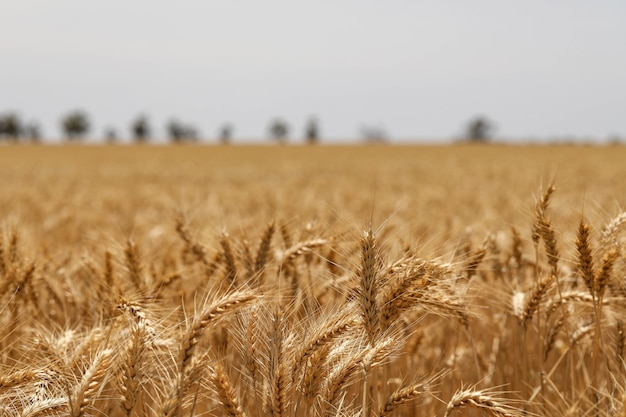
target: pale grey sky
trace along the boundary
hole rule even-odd
[[[604,139],[615,134],[626,138],[626,2],[622,0],[301,0],[183,0],[179,1],[145,0],[0,0],[0,112],[16,111],[26,120],[39,120],[47,137],[59,138],[59,117],[71,109],[87,109],[93,124],[91,137],[102,138],[105,126],[116,127],[121,136],[128,136],[129,121],[141,112],[148,115],[159,136],[164,137],[163,126],[172,116],[196,125],[204,136],[214,137],[223,122],[233,123],[236,138],[265,140],[268,123],[274,117],[284,118],[293,128],[292,136],[300,138],[308,116],[318,116],[325,139],[357,138],[361,126],[382,126],[394,140],[446,140],[461,133],[467,119],[483,114],[497,123],[499,136],[511,139],[573,136]]]

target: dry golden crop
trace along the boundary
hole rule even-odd
[[[626,416],[626,377],[623,316],[626,311],[626,252],[623,246],[626,217],[626,147],[523,147],[458,145],[435,147],[330,147],[8,146],[0,148],[0,213],[2,221],[0,248],[0,416],[407,416]]]

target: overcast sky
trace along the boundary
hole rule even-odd
[[[93,124],[91,136],[101,139],[107,126],[116,128],[120,136],[128,136],[128,124],[137,114],[147,113],[159,137],[164,137],[164,124],[172,117],[196,125],[204,137],[215,137],[220,126],[227,121],[235,125],[235,138],[265,140],[270,119],[281,116],[292,125],[292,137],[301,138],[306,120],[314,114],[320,121],[324,139],[355,139],[364,125],[384,128],[393,140],[443,141],[462,134],[466,121],[483,114],[498,124],[497,135],[510,140],[548,138],[626,137],[626,0],[314,0],[183,0],[178,2],[157,0],[1,0],[0,5],[0,112],[16,111],[26,120],[39,120],[46,137],[59,138],[59,118],[71,109],[86,109]]]

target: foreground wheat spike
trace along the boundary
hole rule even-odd
[[[589,240],[590,240],[590,229],[589,225],[584,223],[581,220],[578,230],[576,244],[578,255],[578,268],[583,279],[592,296],[595,296],[595,285],[593,261],[592,251]]]
[[[328,413],[335,411],[340,404],[343,396],[346,392],[346,388],[354,381],[359,372],[367,378],[367,374],[372,368],[381,364],[393,353],[398,346],[399,342],[395,337],[385,337],[372,346],[366,343],[365,348],[361,345],[352,346],[348,343],[340,348],[340,351],[347,351],[338,354],[341,356],[330,372],[325,378],[325,385],[321,400],[326,407]]]
[[[94,358],[91,364],[84,374],[79,384],[71,391],[69,404],[70,406],[70,413],[71,417],[81,417],[85,416],[90,403],[95,399],[103,386],[107,376],[113,350],[108,349],[99,351]]]
[[[558,334],[564,325],[565,321],[567,317],[567,313],[565,313],[550,327],[546,336],[544,345],[545,345],[544,349],[544,353],[543,357],[545,361],[553,347],[556,340]]]
[[[487,253],[487,245],[489,242],[490,237],[488,237],[483,244],[472,253],[468,257],[466,263],[466,275],[469,280],[473,275],[475,275],[479,265],[481,264]]]
[[[42,371],[35,369],[26,369],[24,370],[14,371],[10,373],[6,374],[3,371],[0,375],[0,389],[4,389],[13,387],[30,382],[39,378],[40,378]]]
[[[325,384],[322,396],[320,397],[322,406],[326,406],[327,414],[332,412],[337,406],[342,394],[342,388],[351,382],[358,370],[360,370],[363,359],[369,350],[361,350],[348,356],[345,354],[336,365],[334,365],[330,373],[324,378]]]
[[[259,319],[259,314],[257,310],[253,308],[248,314],[238,316],[239,327],[243,329],[241,336],[242,342],[238,345],[241,351],[245,368],[247,371],[253,387],[256,381],[256,378],[259,365],[258,363],[259,359],[258,355],[259,333],[258,323]]]
[[[523,254],[522,249],[522,240],[519,232],[516,227],[511,227],[512,242],[511,243],[511,257],[514,262],[513,268],[517,269],[522,266],[522,258]]]
[[[535,217],[532,229],[532,239],[535,245],[537,245],[541,236],[541,220],[545,218],[545,214],[547,210],[552,194],[556,191],[556,187],[551,183],[545,190],[541,198],[537,201],[535,209]]]
[[[282,255],[281,266],[284,267],[293,263],[299,256],[310,253],[314,249],[323,246],[327,244],[327,239],[311,239],[305,241],[299,242],[285,250]]]
[[[122,405],[128,417],[132,415],[141,394],[141,390],[144,377],[145,358],[147,329],[145,320],[141,319],[131,325],[129,341],[127,343],[125,355],[125,359],[122,364],[122,371],[120,375],[120,386]]]
[[[238,400],[237,395],[231,384],[227,373],[222,365],[218,363],[211,374],[211,381],[216,392],[219,402],[221,403],[225,413],[231,417],[246,417],[246,413],[242,410]]]
[[[572,332],[570,336],[570,343],[573,347],[575,345],[587,336],[596,331],[596,327],[597,327],[595,323],[591,322],[592,323],[587,323],[582,325]]]
[[[176,221],[176,231],[185,244],[186,250],[190,253],[194,255],[194,257],[206,267],[210,264],[206,248],[194,239],[188,229],[182,217],[179,217]]]
[[[611,247],[620,247],[621,245],[618,237],[619,233],[623,228],[626,223],[626,210],[614,218],[607,224],[603,230],[600,242],[600,248],[603,250],[607,250]]]
[[[537,286],[534,290],[527,298],[524,309],[523,308],[521,319],[522,323],[525,328],[532,319],[540,304],[544,296],[550,287],[555,278],[554,275],[550,275],[539,282]]]
[[[580,303],[585,303],[593,305],[594,299],[593,295],[589,292],[577,291],[573,291],[571,292],[563,293],[561,298],[557,299],[551,298],[547,300],[545,310],[546,314],[546,318],[550,318],[555,311],[561,306],[566,305],[569,303],[577,302]],[[604,299],[602,301],[604,305],[611,300]]]
[[[378,303],[380,307],[380,328],[383,332],[388,328],[408,309],[418,304],[425,298],[430,298],[427,289],[448,271],[444,268],[436,264],[419,260],[409,260],[409,263],[397,271],[393,271],[389,279],[392,282],[387,282],[379,292]]]
[[[537,249],[539,239],[543,239],[548,262],[552,269],[552,274],[556,277],[558,285],[558,263],[560,256],[557,246],[556,233],[551,223],[546,214],[550,199],[556,188],[552,183],[545,191],[542,197],[536,204],[535,216],[532,231],[532,239]]]
[[[469,406],[482,409],[494,417],[518,417],[530,415],[528,413],[515,407],[506,404],[507,400],[493,396],[495,393],[483,390],[478,390],[469,389],[465,390],[460,390],[455,393],[447,405],[444,417],[450,416],[454,410]]]
[[[132,239],[127,239],[127,245],[125,249],[126,262],[128,270],[128,275],[136,290],[142,291],[145,290],[146,284],[144,281],[143,272],[143,264],[142,264],[138,246]]]
[[[258,247],[257,252],[254,263],[254,272],[259,273],[263,270],[267,262],[271,244],[272,237],[275,230],[275,226],[274,222],[271,222],[266,229],[260,242]]]
[[[290,384],[285,355],[285,317],[283,307],[277,307],[277,311],[274,312],[272,318],[272,331],[270,339],[270,350],[269,355],[270,359],[269,378],[269,388],[267,401],[269,412],[273,417],[284,417],[287,410],[289,400],[287,393]]]
[[[541,237],[544,241],[544,244],[549,264],[552,268],[552,274],[558,278],[558,262],[560,258],[560,254],[557,246],[556,233],[550,221],[546,217],[540,221],[540,233]]]
[[[206,307],[198,316],[194,317],[183,339],[180,354],[180,360],[183,370],[191,359],[193,354],[193,350],[199,341],[205,329],[211,324],[223,316],[249,305],[256,300],[258,296],[246,291],[238,291],[225,296]]]
[[[67,398],[51,398],[49,399],[45,399],[27,404],[22,410],[19,417],[32,417],[46,415],[50,415],[51,410],[57,410],[63,409],[67,407]]]
[[[361,266],[359,272],[359,286],[358,299],[362,321],[370,345],[374,345],[379,334],[380,328],[380,312],[377,300],[379,285],[380,285],[379,278],[381,262],[375,238],[371,229],[365,234],[361,241]]]
[[[611,249],[602,257],[600,269],[597,272],[595,278],[595,290],[599,299],[603,297],[606,287],[610,280],[614,263],[619,259],[620,253],[618,250],[613,248]]]
[[[292,372],[293,375],[305,364],[309,357],[326,344],[339,337],[349,331],[356,323],[357,318],[348,311],[340,311],[336,314],[330,314],[327,316],[323,316],[321,322],[312,324],[313,329],[302,343],[298,344],[293,355],[294,361]]]
[[[375,415],[379,417],[384,417],[388,415],[401,405],[429,393],[429,387],[423,383],[416,383],[397,390],[390,395],[382,407]]]
[[[237,268],[235,264],[234,256],[231,247],[229,233],[223,232],[220,240],[220,244],[222,248],[223,252],[222,253],[226,269],[225,274],[225,278],[228,283],[231,284],[234,282],[237,276]]]
[[[320,389],[325,377],[329,374],[330,370],[326,363],[331,347],[330,343],[325,345],[315,351],[309,359],[304,375],[301,388],[307,401],[308,406],[312,408],[316,405],[314,401]]]
[[[207,359],[206,354],[197,355],[195,349],[207,328],[221,318],[253,303],[259,296],[246,291],[238,291],[223,296],[206,307],[198,314],[193,317],[182,337],[178,357],[178,369],[172,385],[165,394],[165,398],[160,406],[160,414],[165,417],[175,416],[179,414],[188,387],[198,380],[200,369],[205,363]]]

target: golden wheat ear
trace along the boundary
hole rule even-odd
[[[230,379],[224,367],[219,362],[214,368],[210,375],[212,385],[217,395],[217,398],[226,414],[231,417],[248,417],[242,409],[235,390],[232,386]]]
[[[361,265],[359,271],[358,303],[362,320],[362,324],[368,338],[370,345],[374,345],[379,336],[380,328],[380,311],[377,299],[380,285],[381,259],[376,240],[370,226],[369,231],[365,233],[361,241]]]
[[[418,382],[416,382],[401,388],[399,388],[389,395],[384,403],[378,411],[374,415],[377,417],[385,417],[391,414],[396,408],[425,396],[434,396],[433,387],[435,384],[449,372],[441,372]]]
[[[234,283],[237,276],[237,269],[233,252],[231,247],[229,233],[223,232],[220,240],[220,244],[223,250],[222,254],[225,267],[226,268],[224,278],[230,286]]]
[[[232,313],[251,304],[258,299],[258,296],[248,291],[237,291],[220,298],[207,306],[197,315],[192,320],[183,337],[180,352],[180,360],[183,370],[191,359],[193,355],[195,348],[206,329],[211,325],[224,316]]]
[[[580,274],[591,295],[595,296],[594,263],[590,241],[590,227],[581,220],[577,233],[576,245],[578,256],[577,261],[577,266]]]
[[[112,362],[113,349],[106,349],[98,352],[94,358],[91,364],[85,371],[80,381],[76,386],[71,388],[69,399],[70,417],[81,417],[89,415],[88,409],[98,396],[101,391],[108,376]]]
[[[268,261],[271,247],[271,241],[275,231],[275,225],[272,221],[267,227],[259,243],[259,244],[254,262],[254,273],[261,274],[265,267]]]
[[[536,203],[535,215],[532,230],[532,239],[536,249],[541,238],[544,242],[544,246],[548,262],[552,269],[552,273],[557,279],[557,283],[560,293],[560,286],[558,282],[559,271],[558,270],[558,262],[560,258],[560,254],[557,246],[556,233],[550,220],[547,215],[547,211],[551,197],[557,189],[552,183],[544,192],[540,200]]]
[[[517,404],[520,402],[512,400],[498,397],[498,393],[490,390],[460,389],[451,398],[446,407],[446,411],[444,417],[452,416],[454,411],[462,408],[471,407],[480,409],[495,417],[519,417],[533,415],[522,409],[509,404]]]

